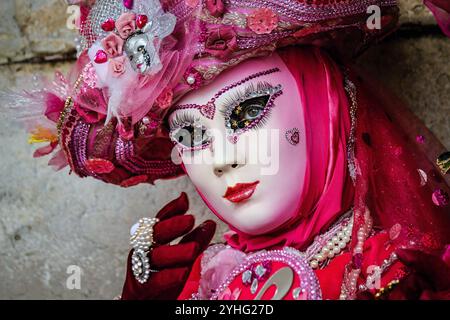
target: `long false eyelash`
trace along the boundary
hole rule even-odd
[[[181,128],[187,125],[194,125],[194,124],[199,118],[187,112],[177,112],[174,117],[173,120],[171,120],[169,125],[172,130],[176,129]]]
[[[247,95],[253,92],[258,91],[265,91],[271,89],[275,88],[274,87],[273,85],[266,81],[258,81],[256,85],[256,89],[254,83],[250,83],[246,88],[245,90],[245,94]]]
[[[256,83],[258,84],[251,83],[246,86],[244,90],[236,90],[233,94],[226,98],[221,109],[220,108],[220,113],[225,117],[230,113],[231,109],[243,102],[241,101],[253,93],[259,91],[266,91],[274,88],[274,86],[268,82],[260,81]]]
[[[189,113],[178,112],[170,123],[170,129],[169,135],[173,143],[174,143],[180,147],[182,151],[193,151],[202,150],[210,146],[210,142],[205,144],[193,147],[189,147],[185,146],[173,139],[172,135],[176,133],[177,131],[190,125],[194,126],[197,121],[200,121],[200,118],[193,115]]]

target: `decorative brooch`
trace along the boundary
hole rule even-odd
[[[106,32],[110,32],[101,40],[102,49],[96,50],[94,61],[98,64],[109,62],[113,77],[120,77],[125,71],[124,63],[127,56],[134,71],[144,75],[150,75],[155,74],[161,70],[162,66],[159,54],[159,48],[162,40],[172,33],[176,24],[176,17],[170,13],[165,13],[161,10],[154,10],[147,14],[138,14],[130,11],[122,13],[118,19],[109,18],[101,23],[101,29]],[[158,0],[151,1],[155,8],[161,7]],[[127,3],[128,10],[132,5]]]

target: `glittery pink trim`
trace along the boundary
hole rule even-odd
[[[203,116],[209,119],[214,119],[215,113],[215,106],[213,103],[209,102],[205,105],[190,104],[180,105],[175,108],[175,110],[176,110],[197,109]]]
[[[133,143],[130,141],[126,141],[120,138],[117,140],[115,154],[116,152],[116,158],[119,164],[134,173],[142,175],[145,174],[158,177],[176,175],[179,170],[179,166],[175,165],[171,160],[145,160],[135,155]]]
[[[87,160],[87,143],[90,125],[80,121],[76,124],[72,134],[72,139],[71,139],[69,147],[71,151],[73,160],[74,171],[82,177],[89,176],[97,176],[93,173],[85,169],[85,164]]]
[[[265,261],[271,261],[284,263],[294,270],[300,279],[300,288],[305,290],[308,300],[321,300],[322,298],[321,291],[318,279],[313,270],[309,266],[305,258],[299,254],[289,249],[285,249],[283,250],[261,251],[247,257],[244,263],[234,269],[226,279],[215,291],[210,300],[217,300],[236,277],[252,267],[252,265]]]
[[[268,34],[258,35],[254,35],[250,37],[246,37],[242,36],[238,37],[237,41],[239,49],[243,50],[257,48],[265,46],[274,43],[279,40],[287,37],[291,35],[296,31],[293,30],[286,30],[288,31],[274,32]]]
[[[196,10],[196,7],[192,7],[188,5],[187,4],[185,0],[181,0],[177,1],[171,1],[167,8],[167,11],[175,15],[177,18],[178,23],[185,20],[191,15],[194,10]]]
[[[368,6],[373,5],[377,5],[381,7],[398,5],[396,0],[357,0],[343,1],[340,3],[317,5],[313,5],[303,2],[298,2],[290,0],[265,0],[256,2],[252,0],[225,0],[227,8],[260,8],[262,7],[271,9],[274,13],[291,19],[297,22],[315,22],[325,20],[345,17],[366,12]]]

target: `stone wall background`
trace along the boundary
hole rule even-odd
[[[66,171],[55,173],[47,165],[48,159],[32,159],[32,148],[27,143],[27,136],[19,126],[7,119],[2,108],[0,120],[0,299],[110,299],[120,293],[125,273],[125,261],[128,250],[129,227],[143,215],[153,215],[162,206],[183,191],[188,192],[191,202],[191,212],[195,213],[200,222],[212,216],[186,178],[156,183],[154,187],[145,186],[123,189],[90,179],[79,179]],[[431,14],[418,0],[401,0],[401,27],[398,32],[360,57],[358,64],[383,82],[407,102],[413,110],[450,150],[450,41],[438,32]],[[36,73],[53,74],[55,67],[66,72],[72,62],[74,33],[65,27],[67,18],[65,0],[1,0],[0,5],[0,90],[7,88],[21,88]],[[80,290],[66,289],[67,269],[70,265],[80,266],[83,271]],[[221,224],[218,236],[226,229]]]

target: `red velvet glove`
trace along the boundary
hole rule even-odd
[[[195,220],[193,216],[189,214],[185,214],[189,206],[187,195],[183,192],[179,198],[172,201],[159,211],[156,216],[160,221],[155,224],[153,235],[154,245],[148,255],[150,263],[150,268],[159,271],[151,274],[147,282],[141,285],[134,277],[131,266],[131,258],[133,250],[130,251],[127,264],[127,273],[122,295],[122,300],[145,300],[149,299],[166,300],[176,300],[182,290],[189,275],[192,266],[197,257],[207,248],[215,232],[216,226],[215,222],[208,220],[203,223],[193,230]],[[167,244],[180,236],[183,236],[179,243],[174,245]]]

